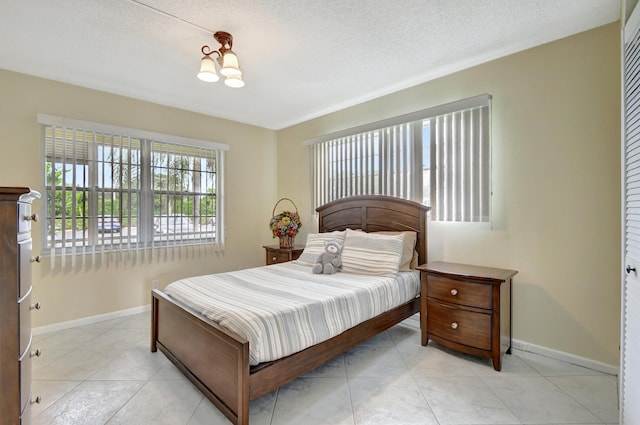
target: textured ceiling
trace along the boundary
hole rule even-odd
[[[620,15],[620,0],[203,0],[0,0],[0,68],[11,70],[272,129],[279,129],[493,59],[618,20]],[[230,32],[234,38],[234,51],[238,54],[246,87],[233,90],[222,83],[204,83],[196,78],[203,44],[219,47],[211,35],[219,30]]]

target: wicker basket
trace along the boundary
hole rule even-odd
[[[295,236],[279,236],[279,242],[280,248],[288,249],[292,249],[294,245],[295,240]],[[296,205],[291,199],[287,198],[281,198],[275,203],[272,213],[272,221],[276,216],[276,209],[280,202],[284,201],[288,201],[293,205],[295,209],[295,213],[298,214],[298,210]]]
[[[287,249],[292,249],[294,245],[295,240],[295,236],[284,236],[279,238],[279,242],[280,248]]]

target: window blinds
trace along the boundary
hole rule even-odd
[[[384,194],[409,199],[415,198],[419,187],[411,176],[416,175],[414,127],[420,123],[407,123],[344,137],[311,145],[312,155],[315,159],[312,166],[314,177],[314,208],[328,202],[347,196],[370,194]]]
[[[490,211],[490,150],[488,145],[490,139],[489,106],[478,107],[435,117],[429,120],[431,147],[430,166],[431,194],[431,218],[436,221],[463,221],[468,222],[489,221]]]
[[[182,245],[205,245],[221,250],[224,239],[222,221],[223,213],[222,174],[225,145],[197,141],[132,129],[125,129],[43,115],[39,115],[38,120],[43,126],[43,137],[46,201],[45,207],[46,229],[43,235],[43,252],[51,254],[53,268],[58,257],[63,267],[69,259],[74,266],[78,260],[94,262],[98,259],[131,257],[144,256],[144,248],[162,249],[166,252]]]
[[[439,221],[490,221],[490,163],[491,155],[490,106],[491,96],[485,94],[320,137],[305,142],[311,149],[312,203],[314,209],[330,201],[351,195],[380,194],[398,197],[428,204],[432,207],[431,219]]]

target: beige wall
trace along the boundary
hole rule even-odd
[[[303,213],[302,220],[309,222],[310,210],[308,153],[302,142],[316,136],[483,93],[493,94],[493,226],[430,222],[428,247],[430,260],[442,260],[516,269],[513,306],[513,337],[518,340],[612,365],[619,365],[621,255],[620,226],[620,23],[616,23],[500,59],[282,130],[278,132],[278,158],[285,156],[292,159],[278,166],[278,193],[293,197]],[[307,226],[305,232],[316,230]]]
[[[0,141],[0,186],[29,186],[42,192],[41,130],[35,119],[38,112],[77,119],[128,127],[228,144],[226,191],[227,234],[226,249],[223,255],[187,248],[174,257],[157,256],[135,261],[124,258],[111,258],[97,266],[51,267],[48,259],[34,266],[33,279],[34,292],[32,300],[41,302],[43,308],[32,317],[34,326],[43,326],[146,305],[150,302],[151,279],[159,279],[161,287],[179,277],[236,269],[264,264],[263,243],[272,243],[267,225],[276,198],[275,135],[272,131],[69,85],[0,70],[0,127],[2,134]],[[40,250],[40,233],[36,226],[33,236],[35,254]],[[41,208],[42,200],[34,207]]]

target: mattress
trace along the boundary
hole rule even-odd
[[[246,338],[249,342],[250,365],[276,360],[292,354],[333,337],[358,324],[405,303],[418,296],[420,291],[419,271],[399,272],[395,278],[341,273],[329,275],[311,273],[311,266],[288,262],[231,272],[185,278],[171,284],[164,290],[168,295],[185,304],[226,328]]]

